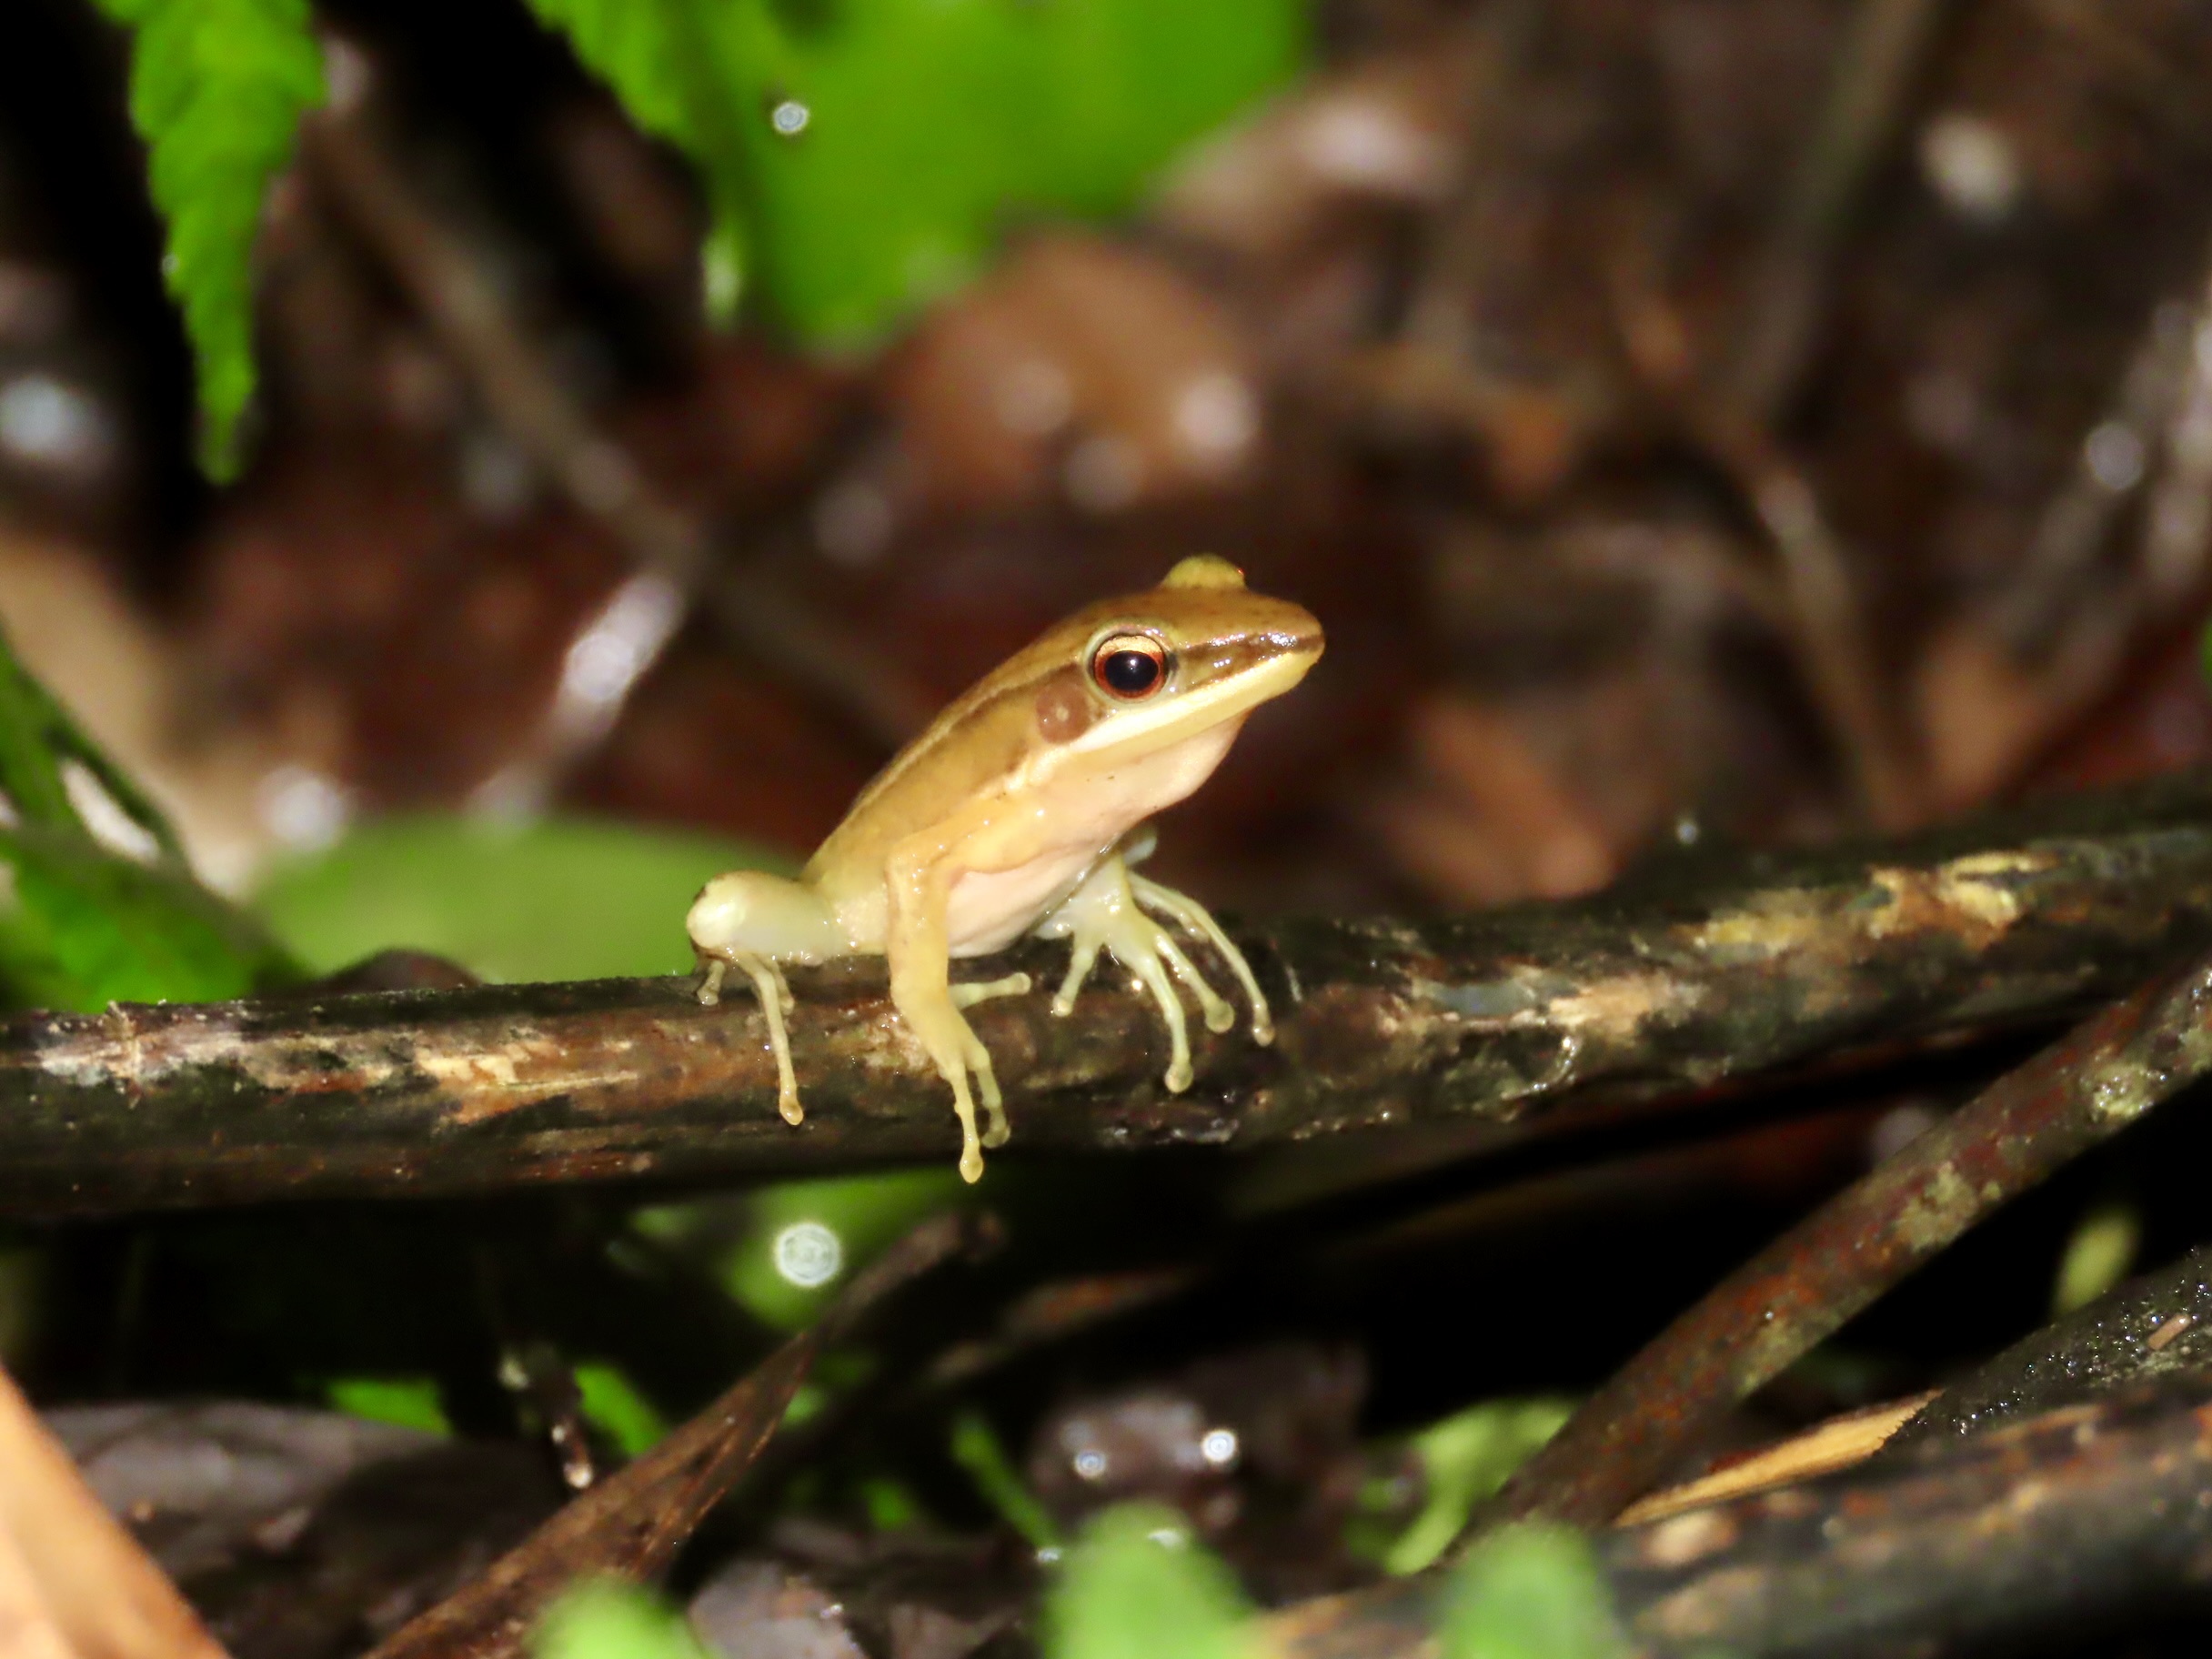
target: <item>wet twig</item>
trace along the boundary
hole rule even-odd
[[[1993,1641],[2069,1622],[2139,1615],[2167,1598],[2198,1592],[2212,1530],[2212,1441],[2203,1431],[2209,1401],[2202,1377],[2054,1412],[1963,1442],[1938,1442],[1904,1458],[1600,1534],[1596,1549],[1634,1654],[1644,1659],[1727,1653],[1742,1659],[1897,1652],[1931,1655],[1988,1651]],[[1264,1620],[1261,1649],[1277,1659],[1404,1659],[1435,1652],[1432,1624],[1444,1575],[1433,1571],[1373,1588],[1306,1603]]]
[[[767,574],[721,558],[709,528],[661,493],[624,447],[595,422],[527,332],[482,261],[424,202],[379,145],[361,89],[369,73],[360,53],[336,47],[348,66],[337,79],[357,86],[331,111],[307,122],[303,139],[317,177],[433,329],[491,416],[576,507],[617,538],[636,568],[571,640],[554,701],[530,747],[485,788],[488,805],[534,807],[608,734],[633,687],[659,659],[697,601],[704,601],[723,633],[752,658],[791,680],[889,749],[904,740],[926,719],[927,708],[855,645],[827,628]]]
[[[1925,1441],[1963,1436],[2006,1421],[2099,1397],[2152,1380],[2190,1372],[2212,1372],[2212,1247],[2200,1246],[2166,1269],[2129,1283],[2034,1332],[1946,1387],[1897,1433],[1891,1455]]]
[[[1609,1380],[1484,1510],[1478,1525],[1539,1515],[1590,1525],[1612,1519],[1741,1402],[1981,1220],[2212,1070],[2212,957],[2150,983],[2006,1076],[1812,1214],[1686,1312]]]
[[[1830,526],[1809,477],[1773,437],[1766,423],[1699,385],[1687,345],[1688,332],[1632,248],[1612,271],[1612,314],[1624,358],[1657,418],[1703,451],[1727,478],[1772,546],[1779,575],[1772,607],[1841,756],[1865,816],[1879,828],[1902,829],[1928,820],[1930,800],[1923,769],[1905,739],[1889,699],[1845,547]]]
[[[1437,215],[1434,232],[1404,321],[1408,339],[1453,364],[1467,365],[1475,326],[1472,309],[1489,247],[1486,212],[1500,176],[1496,155],[1549,10],[1548,0],[1498,0],[1482,9],[1480,24],[1464,37],[1465,65],[1459,91],[1459,153],[1453,193]]]
[[[578,1578],[604,1574],[645,1581],[664,1571],[690,1535],[757,1459],[824,1346],[838,1340],[886,1295],[948,1259],[970,1241],[972,1222],[950,1213],[925,1223],[860,1273],[817,1323],[788,1342],[728,1393],[649,1452],[576,1499],[464,1589],[413,1620],[375,1650],[372,1659],[498,1659],[524,1654],[530,1626],[556,1596]]]
[[[1922,676],[1937,693],[1955,681],[1973,694],[1928,699],[1928,748],[1937,791],[1948,804],[1981,799],[2013,781],[2052,741],[2106,696],[2139,653],[2144,636],[2200,609],[2212,547],[2212,277],[2201,276],[2193,302],[2167,300],[2153,307],[2113,396],[2082,436],[2073,465],[2045,504],[2020,566],[1996,601],[1936,640]],[[2116,530],[2132,517],[2139,520],[2132,548],[2115,555]]]
[[[1873,823],[1899,830],[1926,820],[1928,804],[1919,769],[1903,739],[1888,701],[1845,550],[1829,526],[1809,478],[1760,428],[1721,405],[1701,405],[1693,395],[1683,409],[1687,428],[1729,473],[1774,547],[1795,650],[1814,698],[1842,750],[1854,787]]]
[[[1785,857],[1725,856],[1658,870],[1605,895],[1426,923],[1289,920],[1241,937],[1277,1005],[1278,1041],[1262,1050],[1243,1029],[1194,1035],[1197,1085],[1170,1095],[1156,1012],[1107,975],[1061,1020],[1042,995],[993,1000],[972,1015],[1009,1092],[1013,1150],[1263,1145],[1341,1131],[1437,1122],[1513,1137],[1533,1122],[1558,1129],[1805,1065],[1895,1053],[1901,1044],[2058,1018],[2212,940],[2212,779],[2182,779],[2063,800],[1911,840]],[[792,1040],[809,1117],[798,1129],[780,1121],[766,1031],[749,998],[704,1009],[684,979],[501,986],[19,1017],[0,1026],[0,1207],[15,1217],[317,1195],[481,1191],[561,1181],[837,1170],[880,1159],[950,1158],[957,1139],[943,1082],[889,1007],[880,960],[796,973]],[[1036,942],[972,970],[986,975],[1020,963],[1051,984],[1065,948]]]
[[[1859,0],[1835,62],[1827,96],[1762,255],[1722,400],[1742,418],[1761,428],[1772,424],[1794,395],[1822,328],[1834,259],[1844,243],[1863,186],[1887,146],[1938,28],[1944,0]]]

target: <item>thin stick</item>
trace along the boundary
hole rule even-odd
[[[316,172],[450,353],[487,409],[574,505],[616,537],[638,567],[572,639],[554,701],[529,749],[484,789],[487,805],[532,809],[610,729],[630,691],[665,651],[699,596],[705,598],[724,632],[751,657],[800,685],[888,748],[920,727],[927,709],[862,650],[825,628],[763,572],[727,566],[706,527],[662,495],[622,446],[596,424],[526,332],[480,260],[423,202],[371,136],[359,87],[337,109],[308,118],[303,138]],[[356,52],[350,74],[357,82],[368,73]]]
[[[1539,1515],[1589,1526],[1612,1519],[1736,1404],[1988,1215],[2212,1070],[2212,956],[2147,985],[2016,1070],[1808,1217],[1686,1312],[1605,1383],[1477,1517],[1482,1527]]]
[[[1884,1456],[1851,1473],[1602,1533],[1592,1540],[1630,1649],[1640,1659],[1684,1659],[1724,1653],[1743,1659],[1865,1653],[1989,1651],[1997,1640],[2128,1615],[2197,1589],[2212,1530],[2212,1443],[2204,1429],[2207,1391],[2199,1376],[2082,1406],[2064,1408],[1964,1441],[1930,1445],[1893,1464]],[[1254,1649],[1276,1659],[1433,1659],[1445,1573],[1434,1571],[1289,1607],[1261,1621]]]
[[[1014,1151],[1121,1151],[1158,1145],[1256,1146],[1386,1126],[1403,1145],[1451,1138],[1456,1156],[1672,1102],[1703,1101],[1716,1085],[1895,1055],[1913,1044],[2065,1017],[2212,940],[2212,779],[2082,796],[1915,840],[1756,860],[1734,856],[1658,871],[1617,892],[1447,921],[1290,921],[1235,934],[1278,1010],[1278,1041],[1261,1049],[1244,1031],[1191,1032],[1194,1087],[1168,1093],[1157,1010],[1120,982],[1091,985],[1062,1020],[1044,994],[992,1000],[972,1016],[1009,1091]],[[701,1007],[688,979],[642,980],[283,998],[205,1006],[116,1007],[98,1015],[23,1015],[0,1024],[0,1206],[15,1218],[323,1195],[402,1196],[580,1181],[837,1171],[886,1159],[949,1159],[956,1138],[944,1083],[889,1003],[880,962],[866,959],[794,974],[789,1039],[809,1111],[798,1129],[776,1115],[777,1071],[757,1007]],[[1038,941],[976,970],[1053,983],[1066,947]],[[1342,1148],[1330,1161],[1364,1181],[1372,1161]]]
[[[840,1336],[889,1293],[948,1260],[968,1242],[972,1226],[957,1213],[927,1222],[857,1277],[819,1322],[789,1341],[714,1403],[635,1462],[574,1500],[471,1584],[413,1620],[376,1649],[371,1659],[503,1659],[522,1654],[536,1619],[564,1589],[580,1578],[603,1573],[644,1581],[665,1570],[687,1539],[758,1458],[824,1345]]]

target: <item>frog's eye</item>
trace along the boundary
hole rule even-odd
[[[1099,644],[1091,660],[1091,672],[1096,683],[1110,696],[1124,701],[1142,700],[1159,692],[1168,678],[1168,653],[1157,640],[1141,634],[1113,635]]]

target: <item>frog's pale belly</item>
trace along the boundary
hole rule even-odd
[[[1051,840],[1021,864],[1005,870],[969,870],[952,883],[946,910],[950,955],[972,956],[1000,950],[1031,929],[1069,896],[1095,865],[1131,828],[1195,790],[1222,761],[1242,723],[1241,718],[1225,721],[1126,767],[1108,768],[1071,777],[1042,790],[1034,809],[1036,823],[1052,826]]]
[[[961,958],[1000,950],[1027,931],[1067,898],[1114,842],[1111,838],[1102,846],[1094,844],[1063,849],[1008,871],[970,872],[954,884],[950,894],[947,913],[950,955]]]

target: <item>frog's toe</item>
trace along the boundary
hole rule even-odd
[[[1236,1010],[1229,1001],[1216,993],[1208,980],[1167,932],[1161,928],[1154,941],[1157,951],[1175,975],[1190,990],[1200,1003],[1203,1021],[1208,1030],[1217,1034],[1229,1031],[1236,1022]]]
[[[709,958],[703,960],[701,977],[696,988],[696,996],[701,1005],[710,1007],[719,1005],[721,989],[729,965],[719,958]]]
[[[1085,933],[1078,936],[1073,943],[1069,967],[1051,1006],[1054,1016],[1064,1018],[1071,1013],[1077,996],[1094,967],[1102,941],[1100,938]]]
[[[1017,972],[996,980],[954,983],[948,988],[954,1006],[964,1009],[985,1000],[1007,996],[1025,994],[1033,989],[1033,982],[1028,972]]]
[[[1254,1042],[1265,1047],[1272,1042],[1274,1031],[1269,1004],[1244,955],[1202,904],[1189,896],[1141,877],[1130,877],[1131,892],[1139,903],[1170,917],[1193,937],[1210,944],[1221,957],[1244,991],[1252,1010],[1251,1032]],[[1214,1010],[1207,1007],[1207,1022],[1211,1030],[1224,1031],[1228,1025],[1214,1025]]]
[[[1004,1145],[1010,1137],[1010,1130],[990,1055],[980,1040],[971,1039],[968,1050],[968,1063],[974,1075],[978,1094],[987,1120],[980,1137],[981,1144],[988,1149]]]

